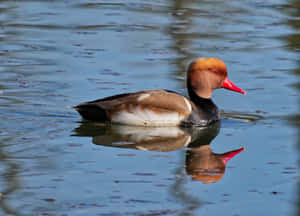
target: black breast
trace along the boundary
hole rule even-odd
[[[185,120],[184,120],[183,124],[186,125],[206,126],[219,120],[220,120],[220,114],[218,108],[211,99],[208,99],[202,98],[196,95],[195,95],[190,98],[191,100],[195,105],[190,116]]]

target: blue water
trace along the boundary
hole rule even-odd
[[[218,1],[126,1],[25,1],[2,1],[0,5],[0,194],[0,215],[150,215],[299,215],[299,101],[299,3],[295,1]],[[109,125],[97,125],[83,122],[78,114],[68,107],[82,102],[120,93],[145,89],[164,88],[185,94],[185,71],[189,62],[196,58],[206,56],[218,57],[226,63],[230,79],[247,92],[245,96],[221,89],[214,92],[213,99],[224,112],[219,133],[207,146],[214,156],[244,147],[243,151],[227,162],[225,171],[219,180],[209,184],[195,180],[187,171],[190,151],[198,151],[178,141],[175,147],[165,140],[165,145],[170,144],[171,151],[150,151],[133,137],[146,138],[154,131],[130,131],[127,127],[112,132]],[[127,147],[120,148],[113,144],[123,144],[126,134],[143,150]],[[186,132],[174,131],[187,139],[193,136]],[[116,142],[103,142],[103,136]],[[96,136],[102,136],[97,144]]]

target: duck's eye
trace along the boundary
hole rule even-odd
[[[220,75],[221,73],[219,71],[215,71],[215,74]]]

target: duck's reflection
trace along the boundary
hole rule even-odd
[[[193,180],[197,180],[203,183],[213,183],[219,181],[223,176],[225,172],[225,166],[228,161],[237,154],[244,150],[244,148],[242,148],[221,154],[217,154],[213,153],[209,145],[200,145],[199,147],[188,150],[186,156],[186,170],[189,175],[191,175]]]
[[[75,129],[75,135],[80,136],[89,136],[93,138],[93,143],[97,145],[108,146],[122,148],[129,148],[141,150],[164,152],[177,150],[186,147],[186,158],[185,162],[187,174],[191,176],[193,180],[197,180],[206,183],[212,183],[221,179],[225,172],[225,164],[233,157],[245,149],[242,148],[221,154],[214,153],[210,147],[210,142],[218,135],[220,128],[220,122],[204,128],[190,128],[168,127],[140,127],[117,125],[112,125],[108,124],[104,125],[95,125],[95,123],[85,122],[79,127]]]

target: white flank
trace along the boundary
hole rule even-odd
[[[191,141],[191,136],[189,136],[184,145],[184,147],[188,146],[188,145]]]
[[[150,94],[143,94],[139,96],[137,100],[140,101],[141,101],[150,96]]]
[[[189,101],[185,98],[184,99],[184,100],[188,108],[189,112],[193,111],[192,110],[192,107]]]
[[[148,149],[140,146],[136,146],[137,149],[139,150],[148,151]]]
[[[180,123],[184,118],[184,116],[176,112],[172,112],[163,114],[156,113],[148,109],[144,109],[142,110],[138,107],[130,109],[130,112],[124,111],[119,112],[113,115],[111,121],[115,123],[118,123],[130,125],[151,126],[172,126],[179,125]]]

